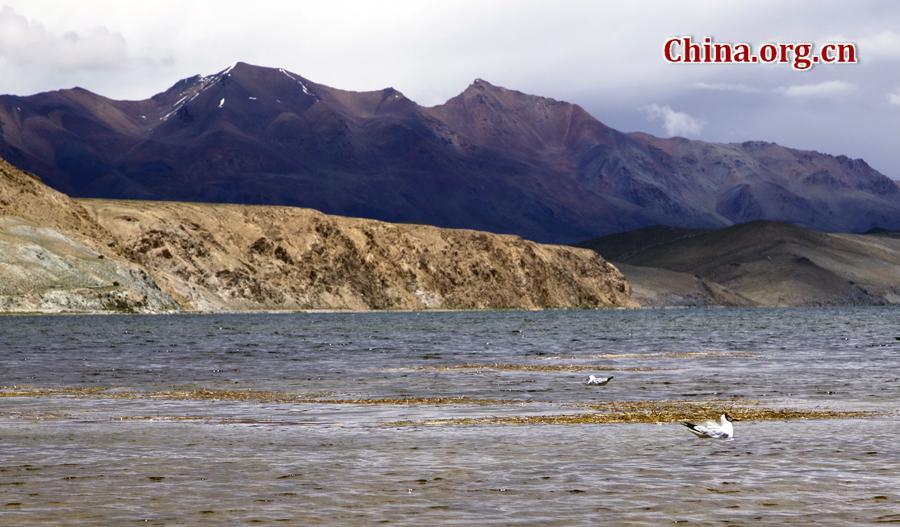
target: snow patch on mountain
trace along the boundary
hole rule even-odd
[[[318,99],[316,95],[309,91],[307,87],[302,81],[291,74],[282,68],[279,68],[278,71],[293,80],[299,84],[304,94],[311,96]]]

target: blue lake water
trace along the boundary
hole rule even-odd
[[[566,525],[759,524],[870,524],[900,520],[900,308],[848,308],[844,309],[683,310],[155,316],[0,317],[0,385],[27,395],[0,398],[0,525],[230,525],[237,524]],[[502,425],[425,424],[434,419],[572,414],[601,401],[719,401],[723,405],[749,400],[774,407],[870,411],[869,418],[738,422],[733,441],[700,441],[677,424]],[[198,391],[281,393],[274,399],[166,398],[165,393]],[[382,399],[446,398],[438,404],[367,404]],[[588,372],[616,376],[606,387],[584,387]]]

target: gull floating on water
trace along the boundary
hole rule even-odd
[[[614,377],[612,376],[603,378],[597,377],[594,375],[590,375],[588,379],[586,380],[585,385],[591,385],[602,386],[608,384]]]
[[[696,424],[688,422],[681,423],[693,433],[699,437],[703,438],[730,439],[734,437],[734,431],[732,422],[733,418],[726,412],[720,416],[719,421],[714,421],[710,420],[700,424]]]

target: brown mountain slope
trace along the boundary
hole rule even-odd
[[[100,240],[108,236],[100,226],[89,215],[87,211],[67,196],[44,185],[38,177],[11,166],[6,160],[0,158],[0,215],[15,217],[68,233],[82,235],[88,240]]]
[[[632,298],[643,307],[708,307],[713,306],[746,307],[759,306],[759,303],[715,282],[690,273],[686,273],[653,267],[644,267],[621,263],[615,264],[627,278],[632,286]]]
[[[592,253],[559,246],[540,245],[511,236],[328,216],[308,209],[175,203],[85,200],[81,203],[113,234],[127,257],[146,267],[181,303],[204,310],[303,309],[315,308],[356,309],[589,308],[631,305],[628,286],[616,269]]]
[[[390,309],[585,308],[634,306],[628,284],[617,270],[590,250],[541,245],[514,237],[329,216],[307,209],[150,202],[73,200],[0,160],[0,312],[122,312],[284,310],[307,309]]]
[[[873,304],[900,303],[900,239],[886,234],[845,234],[823,233],[785,224],[769,222],[753,222],[718,230],[675,233],[667,239],[656,229],[642,230],[588,241],[579,245],[612,254],[612,260],[626,265],[638,297],[644,304],[665,305],[689,303],[681,292],[690,288],[689,281],[698,279],[760,306]],[[732,305],[742,302],[725,301],[708,294],[705,303]]]

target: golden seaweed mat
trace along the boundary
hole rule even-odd
[[[836,419],[870,417],[877,414],[868,411],[773,407],[757,400],[742,399],[716,400],[659,400],[613,401],[586,404],[570,403],[558,405],[563,408],[579,408],[580,412],[543,415],[513,415],[443,418],[397,421],[383,423],[389,427],[412,426],[540,425],[567,425],[633,423],[665,423],[714,418],[726,410],[738,421],[793,420],[802,419]],[[294,394],[285,392],[246,390],[216,390],[206,389],[151,391],[135,391],[98,387],[59,387],[55,388],[1,387],[0,398],[25,397],[65,397],[134,400],[170,400],[289,404],[423,406],[522,406],[530,404],[555,404],[551,402],[472,398],[461,396],[431,397],[341,398],[324,394]],[[118,420],[140,420],[144,416],[124,416]],[[172,416],[171,420],[203,421],[203,417],[180,419]]]

